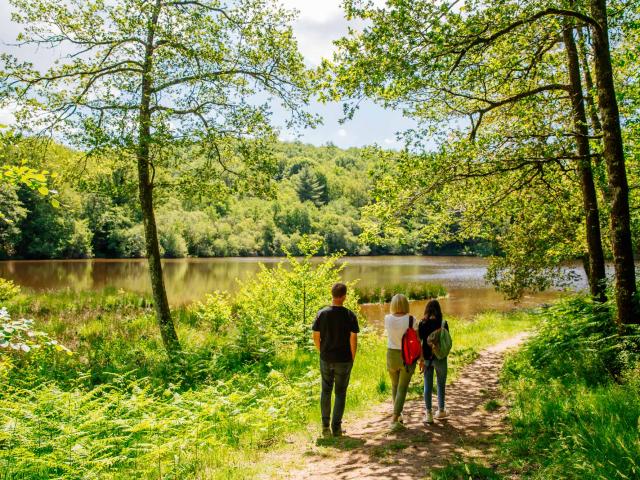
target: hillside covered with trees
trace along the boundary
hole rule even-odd
[[[408,235],[372,243],[361,237],[361,209],[370,204],[374,165],[385,159],[375,152],[356,148],[346,150],[330,145],[319,147],[297,143],[277,143],[270,144],[267,159],[270,177],[262,192],[249,183],[232,195],[219,191],[189,189],[183,184],[158,189],[157,213],[161,250],[165,257],[280,256],[286,251],[298,254],[298,244],[304,235],[322,241],[322,253],[343,251],[351,255],[428,253],[478,253],[486,250],[479,241],[450,241],[445,242]],[[0,255],[4,258],[45,259],[60,258],[138,258],[144,256],[144,236],[134,168],[114,155],[87,159],[82,153],[54,144],[17,138],[5,132],[2,156],[11,163],[44,166],[58,175],[52,181],[60,207],[27,186],[3,186],[1,196],[2,210],[12,217],[0,224]],[[184,166],[198,161],[183,150],[176,161]]]

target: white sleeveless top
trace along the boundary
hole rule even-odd
[[[409,326],[409,319],[410,315],[406,314],[402,316],[398,316],[391,314],[387,314],[384,319],[385,331],[387,332],[388,340],[388,348],[391,349],[401,350],[402,346],[402,338],[404,334]],[[417,323],[414,317],[414,323],[413,327],[417,332]]]

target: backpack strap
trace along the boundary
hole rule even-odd
[[[409,328],[413,328],[414,317],[410,315],[409,316]]]

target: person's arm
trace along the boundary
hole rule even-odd
[[[320,351],[320,344],[321,340],[320,333],[319,331],[313,331],[313,340],[317,350]]]
[[[355,361],[355,359],[357,351],[357,333],[353,332],[351,332],[350,337],[350,347],[352,356],[352,360]]]

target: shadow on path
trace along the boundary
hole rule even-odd
[[[503,431],[506,408],[495,403],[496,408],[489,411],[485,406],[486,402],[498,395],[499,375],[505,351],[516,346],[525,338],[526,334],[521,334],[482,352],[474,362],[465,368],[458,379],[447,387],[447,408],[450,418],[427,425],[423,423],[424,405],[422,400],[411,400],[406,403],[404,413],[406,427],[399,431],[392,432],[390,428],[391,412],[391,402],[377,406],[365,417],[345,427],[349,435],[340,439],[318,439],[315,447],[306,452],[301,469],[289,473],[289,479],[337,479],[342,480],[383,478],[397,480],[424,478],[430,469],[444,466],[453,455],[471,451],[476,456],[486,455],[491,437]]]

